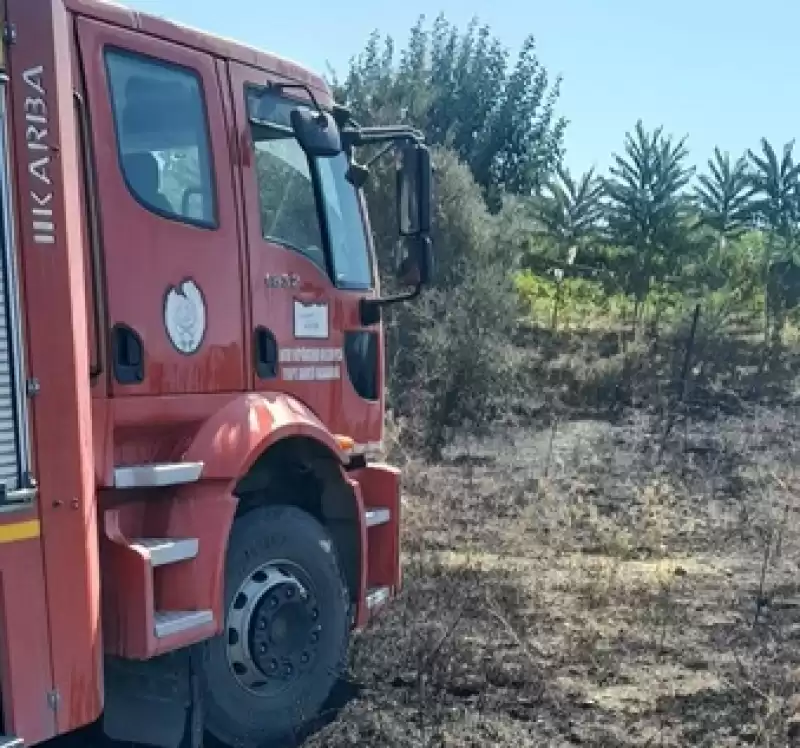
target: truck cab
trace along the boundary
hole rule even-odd
[[[349,637],[400,590],[400,473],[372,459],[382,444],[385,364],[381,309],[418,295],[430,270],[430,156],[421,134],[408,127],[362,128],[334,101],[324,80],[291,61],[97,0],[6,0],[0,3],[4,34],[0,96],[0,210],[3,227],[0,339],[0,687],[4,735],[33,744],[96,723],[114,738],[157,746],[198,745],[206,731],[226,743],[252,747],[291,732],[320,709],[345,664]],[[396,155],[398,227],[408,247],[401,270],[409,292],[382,298],[362,184],[369,171],[357,160],[366,147]]]

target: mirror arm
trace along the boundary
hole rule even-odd
[[[373,299],[362,299],[362,304],[380,307],[413,300],[420,296],[423,288],[423,283],[417,283],[411,291],[401,293],[390,296]]]
[[[365,168],[369,169],[381,158],[387,153],[392,150],[394,146],[394,142],[390,142],[382,148],[381,148],[379,152],[369,159],[365,165],[364,163]]]
[[[361,139],[362,129],[356,130],[350,129],[341,131],[342,139],[345,144],[345,150],[351,153],[353,147],[371,143],[387,143],[380,150],[365,163],[360,165],[365,169],[369,169],[385,155],[393,149],[398,142],[410,141],[420,143],[424,142],[424,138],[418,132],[409,130],[411,134],[404,135],[401,137],[393,137],[388,142],[382,137],[378,139],[365,141]],[[396,130],[399,128],[385,128],[387,130]],[[370,128],[383,130],[384,128]]]
[[[381,313],[381,309],[388,306],[413,300],[420,296],[423,288],[423,283],[417,283],[411,291],[386,297],[374,299],[362,298],[360,302],[360,314],[361,322],[365,327],[374,324],[380,321]]]
[[[389,142],[392,143],[406,141],[424,143],[424,137],[421,132],[409,126],[381,126],[379,127],[347,128],[342,131],[343,140],[347,142],[348,146],[359,146]]]

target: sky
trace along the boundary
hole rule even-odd
[[[800,133],[800,55],[797,42],[800,25],[800,0],[513,0],[400,0],[383,6],[375,0],[305,0],[297,3],[271,0],[121,0],[125,5],[223,35],[292,59],[325,74],[329,67],[345,73],[349,59],[361,50],[373,29],[392,35],[401,43],[420,14],[431,20],[440,12],[462,28],[476,16],[514,53],[528,34],[535,36],[540,60],[550,74],[563,76],[559,112],[570,121],[565,138],[567,166],[581,172],[593,166],[604,171],[611,162],[611,154],[622,150],[625,135],[640,117],[647,128],[663,125],[666,132],[682,137],[687,134],[692,163],[702,169],[716,146],[737,156],[749,148],[757,149],[763,136],[779,147]]]

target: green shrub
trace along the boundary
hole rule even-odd
[[[479,431],[509,405],[517,382],[513,360],[512,333],[516,323],[518,299],[513,286],[511,272],[518,250],[513,243],[514,206],[492,216],[468,168],[451,152],[438,148],[434,153],[436,176],[434,249],[435,253],[435,279],[432,287],[417,301],[395,307],[387,316],[389,405],[396,415],[406,420],[405,439],[432,459],[439,458],[444,447],[459,430]],[[378,253],[386,267],[396,236],[389,214],[393,216],[391,170],[379,170],[370,188]]]

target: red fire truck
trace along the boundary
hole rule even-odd
[[[361,128],[319,77],[292,63],[228,41],[95,0],[0,0],[0,219],[0,693],[3,745],[32,744],[94,724],[113,738],[159,746],[198,745],[206,731],[225,743],[252,747],[294,729],[318,713],[345,664],[348,640],[400,588],[399,472],[371,459],[381,443],[384,405],[382,308],[420,293],[431,268],[431,160],[420,134],[408,127]],[[405,251],[397,272],[408,292],[382,297],[362,190],[369,164],[383,152],[395,158],[399,231]]]

